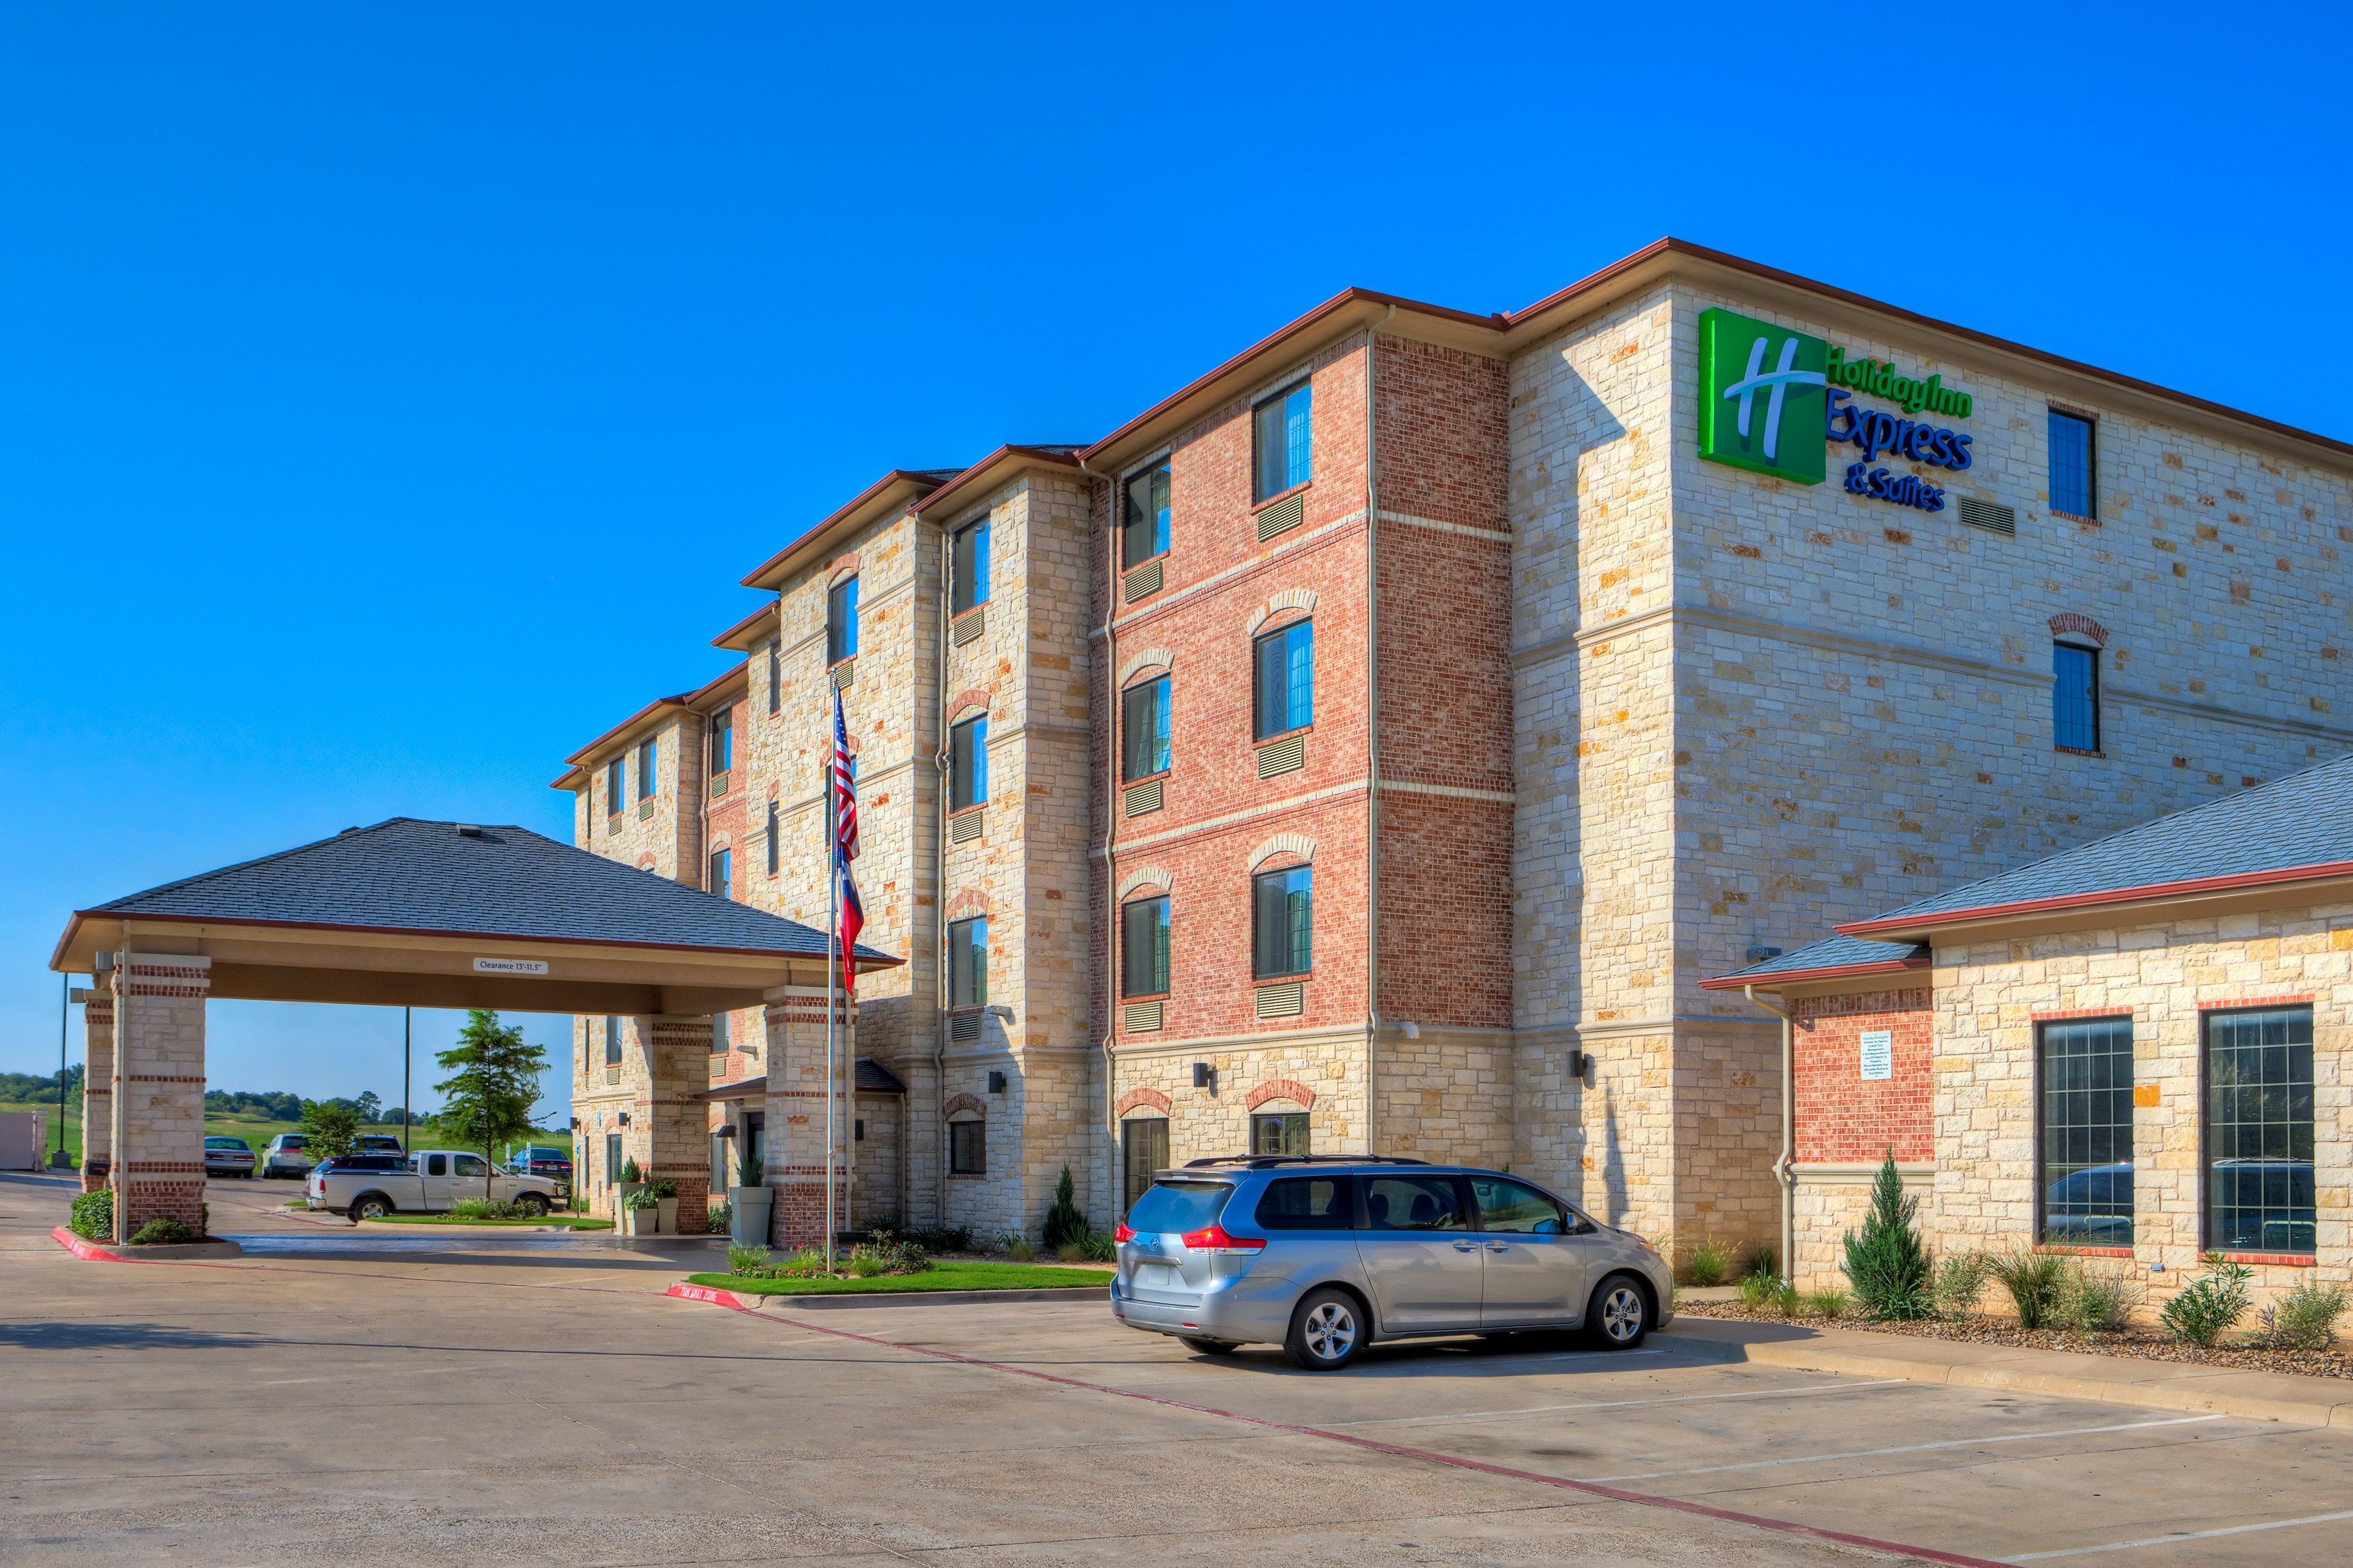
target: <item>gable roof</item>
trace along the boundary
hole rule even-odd
[[[1841,924],[1835,929],[1848,936],[1922,936],[1936,928],[2094,907],[2353,877],[2353,756],[2347,756],[2255,788],[2155,820],[2062,853],[1912,903],[1880,917]]]
[[[148,921],[278,926],[819,958],[828,951],[825,932],[512,826],[482,826],[399,817],[266,857],[195,876],[75,911],[58,952],[66,952],[80,921],[130,917]],[[860,969],[894,966],[903,962],[861,945],[855,950]]]
[[[903,509],[961,473],[960,469],[892,470],[804,532],[742,579],[743,586],[773,590],[780,588],[786,576],[849,532],[896,507]]]
[[[1833,936],[1723,976],[1702,979],[1699,985],[1706,989],[1737,989],[1748,985],[1776,985],[1926,969],[1930,964],[1930,951],[1925,944],[1879,942],[1847,936]]]

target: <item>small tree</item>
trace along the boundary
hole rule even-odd
[[[1890,1150],[1874,1181],[1871,1205],[1861,1234],[1844,1233],[1844,1268],[1859,1303],[1870,1317],[1881,1319],[1913,1319],[1927,1316],[1933,1306],[1930,1260],[1915,1224],[1918,1200],[1905,1195]]]
[[[1042,1236],[1047,1248],[1055,1249],[1070,1242],[1084,1240],[1092,1229],[1087,1219],[1075,1204],[1073,1180],[1070,1167],[1066,1164],[1061,1171],[1053,1201],[1044,1219]]]
[[[346,1156],[352,1152],[361,1121],[360,1114],[346,1101],[309,1102],[305,1107],[300,1125],[308,1141],[306,1152],[314,1162]]]
[[[472,1009],[455,1049],[436,1054],[438,1066],[454,1070],[451,1078],[435,1086],[445,1100],[436,1120],[442,1132],[453,1141],[482,1149],[485,1163],[485,1200],[491,1198],[494,1150],[499,1142],[528,1132],[546,1060],[543,1047],[527,1043],[520,1026],[501,1026],[494,1010]]]

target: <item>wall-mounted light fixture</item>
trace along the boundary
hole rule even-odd
[[[993,1070],[988,1073],[988,1091],[992,1094],[1000,1094],[1005,1092],[1008,1085],[1007,1076],[1003,1071]]]
[[[1215,1093],[1216,1068],[1210,1063],[1197,1061],[1192,1064],[1192,1084],[1197,1089],[1206,1089]]]
[[[617,1125],[628,1128],[631,1123],[631,1117],[630,1112],[625,1110],[618,1113]]]
[[[1567,1053],[1566,1063],[1569,1075],[1588,1086],[1591,1086],[1594,1068],[1594,1059],[1591,1053],[1572,1047]]]

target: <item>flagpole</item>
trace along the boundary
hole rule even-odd
[[[828,1275],[834,1269],[837,1226],[835,1211],[836,1129],[836,1001],[839,978],[837,946],[839,932],[839,845],[835,817],[837,785],[828,754],[826,821],[828,905],[828,937],[827,1089],[824,1259]]]

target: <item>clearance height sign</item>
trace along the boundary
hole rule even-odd
[[[1971,437],[1916,416],[1926,413],[1967,419],[1974,409],[1969,394],[1943,386],[1940,374],[1921,379],[1899,374],[1891,363],[1850,356],[1825,340],[1713,307],[1701,317],[1700,450],[1702,458],[1810,486],[1828,478],[1829,447],[1848,444],[1860,450],[1860,461],[1841,453],[1843,489],[1858,496],[1936,512],[1945,509],[1945,489],[1919,476],[1873,466],[1879,457],[1958,471],[1971,467]],[[1893,403],[1901,413],[1863,405],[1862,397]],[[1818,429],[1828,437],[1821,446],[1812,437]]]

